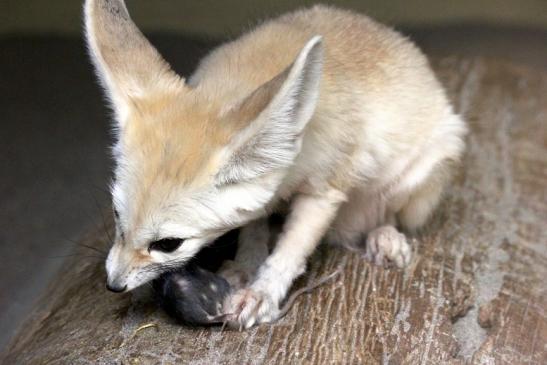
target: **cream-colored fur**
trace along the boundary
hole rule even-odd
[[[234,324],[245,327],[275,319],[280,305],[294,279],[304,271],[307,259],[322,237],[353,247],[360,246],[370,231],[368,256],[376,262],[392,261],[402,267],[411,259],[406,237],[395,230],[394,225],[413,230],[423,225],[439,201],[444,185],[450,176],[449,165],[458,160],[464,148],[465,124],[454,112],[423,54],[405,37],[363,15],[322,5],[300,10],[266,22],[236,40],[222,45],[208,55],[187,82],[174,73],[131,21],[122,0],[87,0],[85,6],[87,39],[93,61],[117,116],[118,141],[114,149],[117,166],[112,190],[117,219],[117,238],[106,263],[110,286],[129,290],[157,276],[160,271],[182,264],[218,236],[235,227],[243,226],[268,215],[281,202],[291,202],[288,220],[272,253],[252,276],[251,281],[228,300],[225,308]],[[165,238],[185,239],[172,253],[151,249],[151,243]],[[253,235],[243,235],[243,248],[250,247]],[[249,255],[237,254],[241,261],[248,261]]]

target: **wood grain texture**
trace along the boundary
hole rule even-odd
[[[310,259],[310,270],[295,286],[336,269],[341,262],[347,263],[343,273],[337,280],[298,300],[288,315],[276,324],[261,326],[245,332],[221,331],[217,329],[192,329],[177,325],[154,307],[145,289],[125,296],[105,292],[103,262],[81,259],[70,261],[30,319],[2,356],[4,364],[118,364],[203,364],[368,363],[407,364],[471,363],[476,364],[547,364],[547,234],[547,74],[485,59],[443,59],[434,64],[458,111],[466,116],[472,129],[462,169],[428,227],[413,238],[414,260],[405,271],[375,267],[363,260],[360,254],[324,246]],[[88,244],[100,246],[106,238],[96,234],[83,239]],[[149,322],[157,325],[135,332],[137,328]]]

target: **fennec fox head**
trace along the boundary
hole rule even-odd
[[[132,22],[122,0],[87,0],[85,6],[85,23],[88,47],[98,74],[115,114],[117,137],[114,153],[116,163],[112,192],[116,224],[116,237],[106,262],[109,290],[121,292],[132,289],[156,277],[162,272],[185,263],[203,247],[225,232],[261,215],[300,149],[303,129],[312,116],[318,96],[322,62],[321,37],[312,38],[284,71],[248,95],[241,95],[237,101],[228,103],[203,90],[199,84],[190,87],[170,67]]]

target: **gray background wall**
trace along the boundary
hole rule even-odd
[[[323,2],[361,10],[387,23],[410,26],[423,25],[445,25],[465,22],[500,25],[512,25],[547,28],[547,0],[340,0]],[[300,6],[319,2],[311,0],[294,1],[288,0],[151,0],[132,0],[127,2],[134,20],[146,31],[166,31],[205,35],[217,38],[236,32],[251,24],[250,20],[272,15]],[[1,0],[0,5],[0,34],[13,33],[45,33],[78,34],[81,28],[81,1],[75,0]]]

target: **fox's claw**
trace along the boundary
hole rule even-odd
[[[271,297],[267,293],[255,290],[251,288],[246,288],[236,292],[226,299],[224,313],[230,313],[227,317],[227,321],[229,326],[240,330],[249,328],[256,324],[264,323],[273,321],[277,319],[280,312],[278,306]]]

